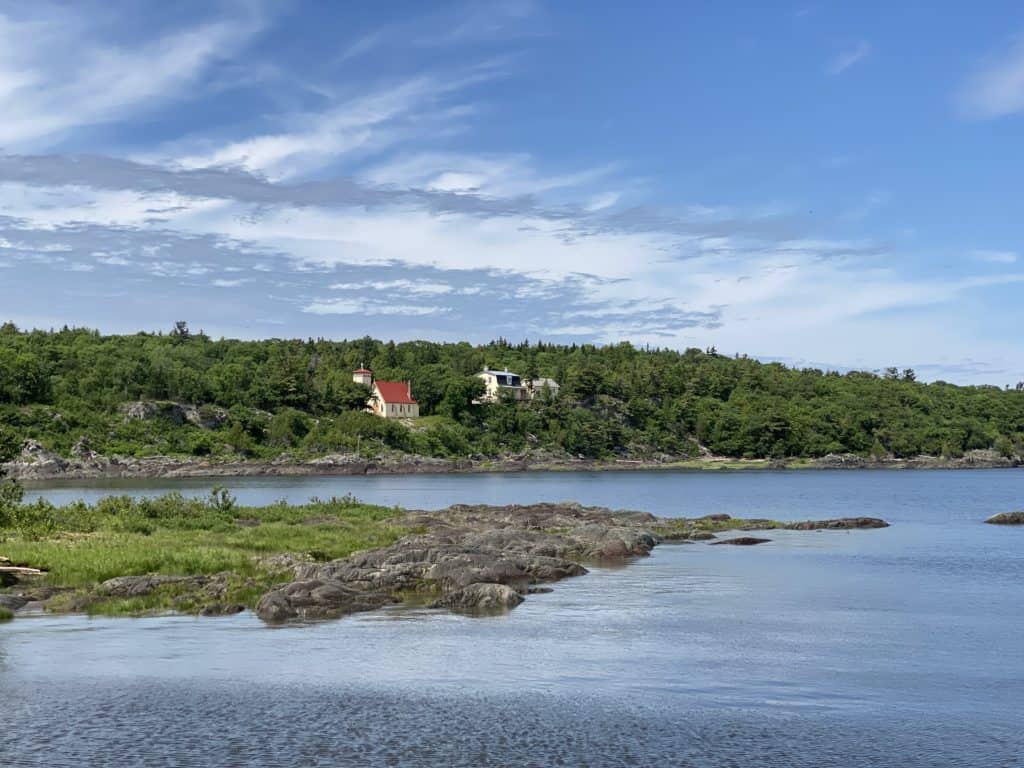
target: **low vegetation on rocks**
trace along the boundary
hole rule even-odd
[[[347,496],[294,505],[283,502],[261,507],[240,507],[224,489],[197,500],[176,493],[156,498],[107,497],[94,504],[74,503],[59,507],[42,500],[24,504],[15,484],[7,483],[0,522],[0,550],[3,556],[0,608],[8,612],[36,609],[111,615],[135,615],[168,611],[217,616],[252,609],[268,623],[333,618],[406,600],[469,613],[509,610],[550,582],[585,574],[588,566],[646,555],[661,541],[703,542],[725,531],[799,527],[762,519],[745,520],[716,515],[695,519],[657,518],[645,512],[610,510],[571,503],[495,506],[456,505],[440,511],[419,511],[368,505]],[[878,527],[886,524],[868,517],[843,521],[820,521],[802,524],[805,528]]]

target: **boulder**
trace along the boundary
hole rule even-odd
[[[494,611],[505,611],[515,607],[523,601],[523,597],[515,590],[505,584],[485,583],[472,583],[459,590],[447,593],[433,605],[456,610],[489,612]]]
[[[28,598],[18,595],[0,594],[0,609],[6,609],[12,612],[16,612],[30,602]]]
[[[735,538],[719,540],[710,543],[713,545],[722,545],[745,546],[750,546],[770,542],[770,539],[753,537],[737,537]]]
[[[985,522],[990,524],[1001,525],[1024,525],[1024,510],[1015,511],[999,513],[988,518]]]
[[[294,582],[263,596],[257,605],[256,614],[266,622],[276,623],[294,619],[318,619],[335,618],[352,613],[376,609],[390,603],[398,602],[397,598],[382,592],[369,592],[350,588],[336,581],[312,579]]]

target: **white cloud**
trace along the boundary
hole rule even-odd
[[[322,315],[371,315],[426,316],[444,314],[452,311],[447,307],[397,304],[382,302],[376,302],[360,299],[336,299],[330,300],[315,301],[303,308],[303,312]]]
[[[978,119],[987,119],[1000,117],[1024,111],[1024,40],[1020,40],[1006,52],[995,58],[968,78],[958,96],[959,107],[965,116]]]
[[[248,281],[244,279],[214,279],[211,284],[216,287],[227,288],[231,288],[238,287],[245,284]]]
[[[154,105],[181,98],[210,67],[235,52],[251,38],[260,27],[259,19],[252,15],[201,24],[128,46],[100,39],[101,23],[66,8],[63,13],[42,19],[16,20],[0,14],[0,147],[35,146],[58,137],[73,128],[117,121]]]
[[[391,291],[411,294],[440,295],[453,292],[454,288],[450,284],[427,281],[417,281],[406,279],[385,281],[367,281],[355,283],[337,283],[330,286],[332,290],[355,291],[367,290],[384,291]]]
[[[588,189],[597,183],[606,180],[615,169],[612,164],[563,174],[545,174],[536,170],[532,158],[524,153],[505,153],[477,154],[446,152],[423,152],[393,157],[362,172],[362,177],[374,183],[455,193],[476,193],[493,197],[513,198],[530,195],[539,195],[559,191]],[[618,201],[618,193],[606,192],[592,198],[601,207],[608,207]]]
[[[977,261],[996,264],[1015,264],[1018,260],[1018,254],[1012,251],[998,250],[973,250],[970,254],[973,259]]]
[[[283,130],[253,136],[213,148],[206,146],[177,156],[177,166],[187,169],[227,166],[258,172],[276,180],[299,176],[327,165],[341,157],[360,151],[379,150],[403,139],[449,129],[473,110],[464,106],[447,104],[444,100],[463,90],[500,74],[500,68],[485,64],[462,74],[445,76],[423,75],[336,102],[322,111],[288,115]]]
[[[828,73],[832,75],[837,75],[841,74],[857,63],[867,57],[871,51],[871,45],[867,41],[861,40],[852,48],[843,51],[838,54],[832,59],[827,68]]]

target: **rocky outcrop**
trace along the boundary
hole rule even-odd
[[[167,419],[180,426],[186,423],[205,429],[219,429],[228,421],[229,415],[225,409],[215,406],[200,406],[162,401],[136,401],[123,404],[120,411],[126,420],[150,420],[160,418]]]
[[[263,596],[256,607],[257,615],[267,622],[276,623],[297,619],[307,620],[332,618],[363,611],[373,610],[389,603],[398,602],[398,598],[384,592],[366,591],[348,586],[337,580],[325,579],[312,579],[294,582]]]
[[[852,529],[888,528],[888,523],[882,519],[869,517],[853,517],[849,518],[830,519],[811,521],[805,521],[786,524],[784,528],[791,530]]]
[[[1000,513],[992,516],[984,522],[997,525],[1024,525],[1024,510],[1019,511],[1015,511]]]
[[[262,597],[256,613],[268,622],[337,616],[382,605],[393,595],[410,592],[440,593],[432,605],[473,612],[509,610],[539,585],[588,573],[581,561],[619,560],[648,554],[660,539],[649,528],[657,519],[645,513],[620,512],[570,503],[499,507],[458,505],[436,512],[410,512],[397,522],[423,532],[407,536],[388,547],[359,553],[318,566],[282,557],[280,565],[296,574],[296,580]]]
[[[181,584],[193,586],[203,586],[210,581],[210,577],[200,576],[153,575],[141,575],[139,576],[125,576],[112,578],[101,583],[98,589],[100,593],[110,597],[123,598],[139,597],[148,595],[158,588],[174,584]]]

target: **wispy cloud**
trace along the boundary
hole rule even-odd
[[[8,149],[23,146],[38,146],[42,140],[52,141],[73,128],[114,122],[161,103],[167,103],[188,95],[190,87],[215,64],[236,52],[260,30],[263,22],[260,13],[252,5],[247,13],[199,23],[127,45],[103,39],[99,30],[103,27],[89,16],[70,11],[57,18],[50,16],[16,20],[0,14],[0,144]]]
[[[1016,252],[1003,250],[991,250],[978,249],[971,251],[970,255],[973,260],[986,263],[1009,265],[1018,262],[1018,255]]]
[[[340,157],[358,152],[376,151],[427,132],[434,134],[443,133],[471,113],[471,108],[447,100],[471,87],[500,76],[503,72],[500,62],[487,62],[454,74],[420,75],[345,99],[340,99],[318,111],[297,113],[283,117],[284,129],[270,133],[263,133],[211,148],[208,141],[200,141],[204,146],[175,158],[175,164],[185,169],[226,167],[258,172],[274,179],[292,178],[329,165]]]
[[[1020,39],[1007,50],[996,56],[967,79],[957,95],[958,106],[964,116],[975,119],[992,119],[1024,111],[1024,39]]]
[[[827,71],[831,76],[840,75],[859,62],[866,58],[871,52],[872,48],[869,42],[861,40],[853,47],[845,50],[837,54],[828,64]]]
[[[303,308],[304,312],[323,315],[396,315],[420,317],[447,313],[451,310],[447,307],[424,305],[399,304],[365,299],[334,299],[328,300],[315,301]]]

